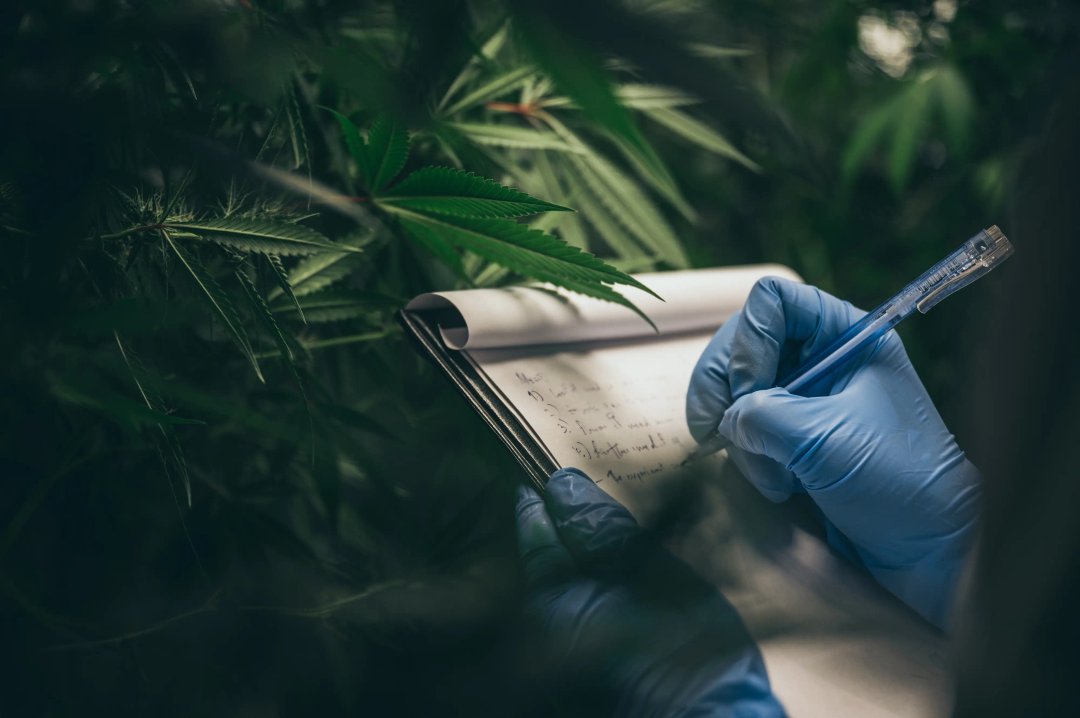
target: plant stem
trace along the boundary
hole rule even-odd
[[[97,235],[96,239],[109,240],[113,240],[122,238],[134,234],[145,231],[153,231],[161,229],[164,226],[161,224],[154,224],[150,225],[143,225],[130,228],[115,233],[107,234]]]

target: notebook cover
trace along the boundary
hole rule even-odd
[[[525,470],[535,486],[542,491],[550,473],[559,468],[526,428],[519,417],[507,405],[501,396],[489,388],[474,365],[465,358],[464,352],[446,348],[439,333],[438,318],[439,312],[411,311],[398,311],[398,320],[416,349],[444,373],[459,392],[502,441]]]

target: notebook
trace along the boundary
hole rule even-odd
[[[758,496],[721,453],[683,466],[695,443],[686,427],[684,402],[692,368],[716,330],[742,306],[755,281],[768,275],[800,280],[792,270],[779,265],[756,265],[636,275],[665,301],[629,287],[623,293],[650,317],[655,328],[625,307],[541,286],[437,292],[417,296],[403,310],[399,319],[419,349],[440,368],[518,460],[530,480],[542,491],[547,476],[558,467],[576,466],[630,510],[642,525],[663,529],[669,547],[733,600],[762,649],[774,688],[792,715],[926,716],[943,714],[949,705],[942,636],[827,547],[799,507],[773,505]]]

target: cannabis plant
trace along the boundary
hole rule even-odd
[[[9,340],[2,358],[4,503],[0,555],[6,636],[24,657],[13,673],[23,684],[10,695],[19,710],[115,708],[250,704],[355,706],[365,647],[399,640],[403,625],[458,631],[496,616],[513,589],[508,516],[484,507],[511,491],[516,473],[502,451],[403,342],[393,314],[419,291],[533,281],[635,308],[618,288],[649,289],[630,273],[691,264],[680,234],[697,216],[650,137],[697,147],[751,173],[759,167],[695,113],[692,93],[648,80],[629,60],[604,56],[553,26],[550,13],[533,5],[488,3],[194,3],[102,3],[9,7],[2,63],[5,103],[0,172],[0,221],[7,260],[0,271],[0,311]],[[251,649],[253,635],[312,657],[301,660]],[[679,51],[707,63],[723,49],[700,46]],[[283,670],[296,680],[267,690],[265,680]],[[109,685],[108,699],[88,688]]]

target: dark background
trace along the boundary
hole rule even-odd
[[[511,282],[518,278],[472,257],[459,277],[373,212],[361,219],[319,206],[252,171],[252,160],[353,196],[355,177],[329,106],[367,128],[378,114],[393,117],[413,134],[409,167],[458,165],[579,210],[546,228],[630,271],[770,261],[788,264],[816,285],[868,309],[986,225],[999,224],[1018,249],[1003,269],[900,329],[910,355],[951,429],[988,476],[987,527],[970,624],[960,633],[961,710],[976,715],[1052,712],[1074,670],[1075,624],[1063,623],[1077,547],[1071,523],[1078,503],[1068,451],[1076,435],[1068,307],[1076,254],[1077,8],[1065,2],[510,2],[16,2],[0,8],[0,319],[0,623],[5,661],[0,707],[2,715],[145,714],[572,713],[575,681],[536,659],[522,625],[512,520],[513,491],[522,474],[502,447],[398,334],[391,312],[421,290]],[[163,208],[205,217],[239,208],[253,216],[300,218],[334,238],[366,236],[365,258],[338,280],[355,300],[346,312],[303,325],[281,312],[278,319],[305,349],[294,364],[267,359],[261,384],[201,296],[151,234],[101,238],[138,225]],[[558,151],[483,141],[485,127],[551,130],[540,110],[552,114],[619,171],[620,187],[646,196],[681,252],[620,240],[638,219],[575,172]],[[638,107],[611,109],[609,87],[629,83],[680,88],[696,101],[676,109],[703,124],[674,129]],[[139,403],[138,379],[154,385],[168,414],[201,422],[175,426],[182,463]],[[470,92],[531,63],[536,74],[454,108]],[[201,261],[225,283],[229,256],[204,247]],[[275,349],[251,312],[244,313],[260,352]],[[451,103],[439,102],[465,68],[472,68]],[[265,266],[254,264],[260,292],[274,286]],[[486,56],[483,47],[504,28],[506,41]],[[626,148],[639,135],[650,150]]]

